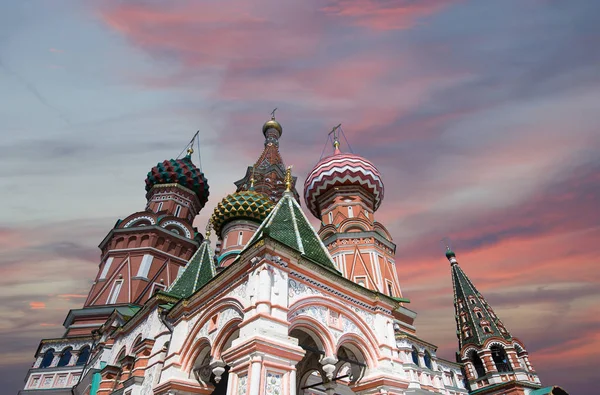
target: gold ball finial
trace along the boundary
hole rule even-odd
[[[293,180],[292,175],[292,165],[291,165],[287,167],[286,172],[285,178],[286,192],[290,192],[291,190]]]
[[[190,146],[187,150],[187,155],[190,156],[192,155],[194,151],[192,147]]]
[[[205,229],[206,237],[206,239],[209,239],[211,234],[212,224],[212,217],[208,222]]]

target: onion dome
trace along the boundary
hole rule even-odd
[[[181,159],[170,159],[158,164],[149,172],[145,181],[146,185],[146,191],[150,191],[153,186],[161,184],[178,184],[193,191],[199,199],[201,207],[202,208],[208,200],[209,192],[209,187],[208,182],[203,173],[191,162],[191,155],[188,155]]]
[[[269,137],[267,135],[267,131],[270,129],[274,129],[278,131],[280,135],[276,137],[279,138],[282,134],[282,128],[281,124],[277,121],[275,119],[274,115],[273,115],[270,120],[265,123],[262,130],[265,137]]]
[[[355,154],[343,153],[336,146],[335,153],[325,158],[318,163],[309,174],[305,182],[304,189],[304,195],[306,204],[309,210],[315,217],[320,218],[319,198],[325,193],[333,188],[345,186],[360,186],[365,190],[372,195],[374,204],[373,210],[376,211],[380,206],[384,196],[384,185],[379,172],[375,166],[369,161]]]
[[[261,223],[267,216],[273,207],[273,202],[265,195],[250,189],[251,190],[237,192],[227,196],[219,203],[215,209],[211,219],[213,227],[217,235],[221,236],[221,232],[224,226],[231,221],[239,219],[246,219]]]

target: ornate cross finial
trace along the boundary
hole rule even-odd
[[[290,192],[291,190],[293,180],[292,175],[292,165],[291,165],[287,167],[286,172],[285,178],[286,192]]]
[[[276,107],[271,113],[271,119],[273,119],[274,121],[275,117],[275,113],[277,109]]]
[[[333,143],[334,149],[338,149],[340,145],[339,138],[337,132],[337,130],[341,127],[341,123],[339,124],[333,128],[332,129],[330,133],[329,131],[329,135],[332,135],[333,133]]]

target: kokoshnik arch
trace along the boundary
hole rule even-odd
[[[385,196],[382,175],[370,160],[342,151],[336,132],[333,136],[334,153],[318,162],[305,181],[303,195],[307,210],[322,222],[318,231],[313,228],[301,208],[295,180],[278,151],[283,128],[274,116],[263,125],[264,149],[255,163],[247,168],[235,191],[217,204],[203,236],[191,223],[209,199],[208,179],[192,162],[192,148],[184,158],[167,160],[153,167],[146,178],[146,208],[118,221],[100,244],[101,258],[97,274],[83,308],[69,311],[64,323],[66,330],[62,338],[41,340],[21,394],[154,395],[221,394],[233,395],[372,394],[564,394],[560,388],[542,387],[523,343],[512,336],[460,267],[452,250],[446,254],[451,264],[459,346],[456,363],[436,357],[436,346],[418,337],[415,326],[416,313],[407,307],[409,300],[403,297],[395,263],[396,246],[384,225],[375,216]],[[216,239],[215,247],[211,247],[211,231]]]

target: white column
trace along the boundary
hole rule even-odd
[[[296,390],[297,386],[296,379],[296,371],[295,366],[289,373],[289,380],[290,386],[289,391],[289,395],[296,395]]]
[[[259,395],[260,391],[261,373],[261,368],[262,366],[260,357],[256,357],[253,361],[251,366],[250,389],[249,395]]]

